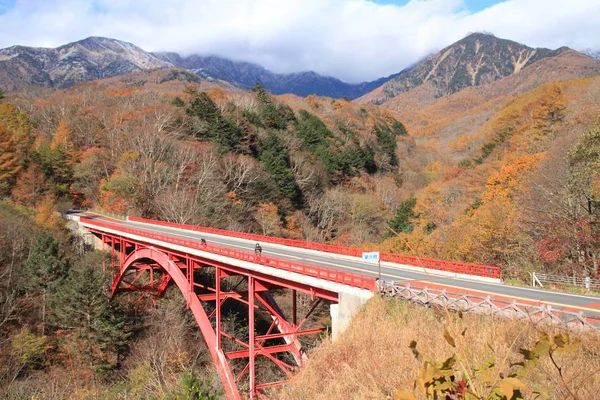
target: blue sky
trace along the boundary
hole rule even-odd
[[[477,12],[487,8],[493,5],[501,2],[501,0],[467,0],[463,2],[465,3],[465,8],[472,12]],[[403,6],[410,2],[407,0],[374,0],[375,3],[384,4],[388,4],[400,6]]]
[[[580,50],[587,49],[600,50],[600,0],[419,0],[0,0],[0,48],[16,45],[55,47],[91,36],[104,36],[129,42],[149,51],[174,51],[183,54],[212,54],[236,60],[257,63],[273,71],[285,73],[310,70],[351,82],[370,80],[395,73],[473,32],[487,32],[534,47],[556,48],[566,46]]]
[[[0,0],[0,14],[4,14],[7,10],[14,6],[15,0]]]

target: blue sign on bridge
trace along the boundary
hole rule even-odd
[[[362,254],[362,258],[364,261],[377,262],[379,261],[380,253],[378,252],[363,252]]]

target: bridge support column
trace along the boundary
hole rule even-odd
[[[339,292],[339,300],[337,304],[330,304],[330,312],[332,323],[332,340],[336,341],[347,328],[349,325],[352,318],[358,311],[373,295],[373,293],[363,290],[358,291],[346,292]]]

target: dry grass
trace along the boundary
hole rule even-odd
[[[338,342],[324,344],[313,352],[312,357],[291,383],[270,396],[274,399],[383,399],[397,389],[412,390],[414,380],[420,373],[422,365],[413,355],[409,347],[411,341],[416,339],[418,348],[426,360],[443,360],[452,355],[454,350],[464,355],[468,365],[472,367],[478,366],[487,358],[494,355],[496,360],[495,375],[510,373],[510,364],[522,360],[519,348],[532,348],[540,336],[540,329],[531,324],[466,315],[461,320],[457,314],[427,309],[397,300],[377,297],[371,300],[362,312],[355,317],[349,329]],[[557,364],[563,368],[564,381],[560,377],[557,369],[547,358],[540,362],[535,370],[524,380],[528,387],[524,392],[526,398],[532,398],[531,390],[546,390],[552,399],[595,399],[600,391],[600,337],[595,331],[582,334],[571,333],[572,338],[576,336],[582,342],[574,352],[561,354],[556,357]],[[455,350],[442,337],[445,327],[457,341]],[[465,328],[465,336],[460,336]],[[570,391],[578,397],[570,396]]]

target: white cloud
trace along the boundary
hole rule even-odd
[[[0,16],[0,48],[16,44],[53,47],[90,36],[104,36],[129,41],[149,51],[174,51],[182,53],[215,54],[234,59],[255,62],[277,72],[314,71],[353,82],[372,79],[398,72],[411,64],[474,31],[489,31],[500,37],[515,40],[532,46],[588,48],[600,49],[600,0],[507,0],[474,14],[469,13],[461,0],[413,0],[404,6],[382,5],[365,0],[118,0],[16,0],[13,7]]]

